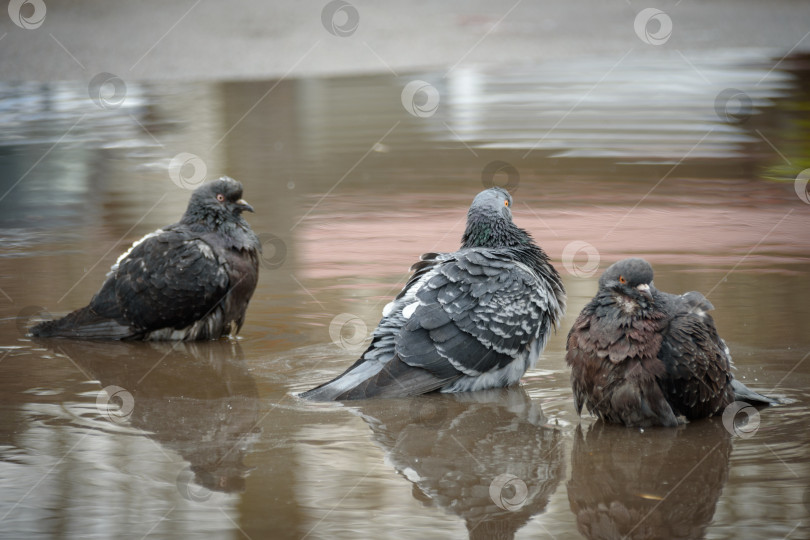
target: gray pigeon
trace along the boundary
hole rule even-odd
[[[585,405],[588,410],[606,422],[637,426],[675,426],[690,420],[722,414],[725,407],[737,400],[757,405],[775,404],[775,400],[752,391],[733,378],[730,352],[724,341],[719,337],[712,318],[707,312],[714,308],[701,293],[693,291],[682,295],[675,295],[658,291],[653,285],[653,269],[646,261],[633,257],[611,265],[599,279],[599,291],[580,313],[568,336],[566,360],[572,371],[571,376],[577,412]]]
[[[242,185],[230,177],[222,177],[196,189],[191,196],[187,210],[179,222],[146,235],[120,256],[107,275],[107,279],[88,305],[57,320],[40,323],[30,330],[33,337],[63,337],[83,339],[188,340],[211,339],[238,332],[244,321],[245,312],[257,283],[261,244],[241,214],[254,209],[242,199]]]
[[[304,398],[326,401],[416,395],[434,391],[451,392],[470,391],[514,385],[537,360],[550,334],[564,314],[566,297],[561,279],[543,250],[534,243],[530,234],[512,223],[512,198],[506,190],[495,187],[479,193],[470,207],[461,249],[453,253],[427,253],[412,268],[413,274],[397,297],[384,308],[383,317],[373,335],[372,343],[357,362],[337,378],[302,394]]]

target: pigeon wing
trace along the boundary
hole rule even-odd
[[[459,372],[474,377],[504,367],[528,352],[530,345],[539,338],[545,340],[552,327],[558,323],[560,306],[552,290],[528,267],[514,260],[502,250],[474,248],[457,252],[453,258],[443,261],[416,293],[418,303],[396,339],[396,355],[408,365],[423,368],[444,380],[459,377]]]
[[[175,230],[165,230],[148,236],[122,257],[113,269],[111,278],[116,301],[123,316],[130,324],[147,331],[162,328],[184,328],[211,313],[227,292],[229,284],[227,268],[208,243],[193,234]]]
[[[706,312],[712,305],[699,293],[691,292],[674,300],[675,312],[663,334],[663,338],[658,357],[664,364],[666,371],[660,380],[662,388],[674,410],[690,419],[711,416],[734,400],[731,385],[732,378],[730,360],[725,344],[719,336],[712,317]]]

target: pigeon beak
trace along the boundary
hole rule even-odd
[[[238,208],[242,211],[244,211],[255,212],[253,207],[243,199],[239,199],[236,203],[237,208]]]
[[[640,293],[643,297],[644,296],[647,300],[652,301],[652,296],[650,288],[650,285],[645,283],[641,283],[643,284],[639,284],[636,288]]]

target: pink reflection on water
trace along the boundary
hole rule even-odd
[[[761,198],[761,205],[727,206],[720,197],[713,206],[703,198],[698,205],[679,204],[642,206],[620,205],[567,206],[560,208],[537,207],[518,203],[514,209],[515,223],[531,232],[563,273],[561,260],[564,249],[572,242],[586,242],[596,248],[603,268],[609,263],[628,256],[643,256],[655,264],[688,264],[698,270],[704,266],[732,267],[738,265],[762,267],[796,262],[797,258],[810,262],[810,206],[783,197]],[[465,197],[456,207],[448,206],[440,210],[422,209],[418,203],[404,211],[401,206],[390,214],[377,211],[341,213],[340,208],[331,208],[330,216],[321,215],[303,223],[299,231],[300,267],[305,278],[324,279],[405,274],[421,253],[432,251],[453,251],[458,249],[465,224],[467,202]]]

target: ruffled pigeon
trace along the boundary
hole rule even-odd
[[[242,197],[242,185],[230,177],[222,177],[196,189],[191,196],[186,212],[179,222],[146,235],[120,256],[107,275],[107,279],[88,305],[57,320],[40,323],[30,330],[34,337],[62,337],[86,339],[187,340],[214,339],[239,331],[243,323],[247,306],[257,284],[261,244],[241,213],[254,210]]]
[[[752,391],[733,378],[731,356],[725,342],[719,337],[712,318],[707,312],[714,307],[699,291],[676,295],[658,291],[653,285],[653,269],[644,259],[632,258],[612,264],[599,279],[599,291],[580,313],[568,336],[566,362],[572,368],[571,377],[577,412],[585,405],[589,411],[606,422],[637,426],[675,426],[690,420],[722,414],[725,407],[737,400],[757,405],[773,404],[777,402]]]
[[[358,361],[336,379],[303,393],[302,397],[318,400],[339,400],[416,395],[434,391],[451,392],[469,391],[514,385],[537,360],[551,332],[558,324],[565,311],[565,292],[559,276],[543,250],[535,244],[530,234],[512,223],[512,197],[505,189],[494,187],[479,193],[470,207],[461,249],[453,253],[427,253],[412,268],[413,274],[397,297],[384,308],[383,317],[374,333],[371,344]]]

